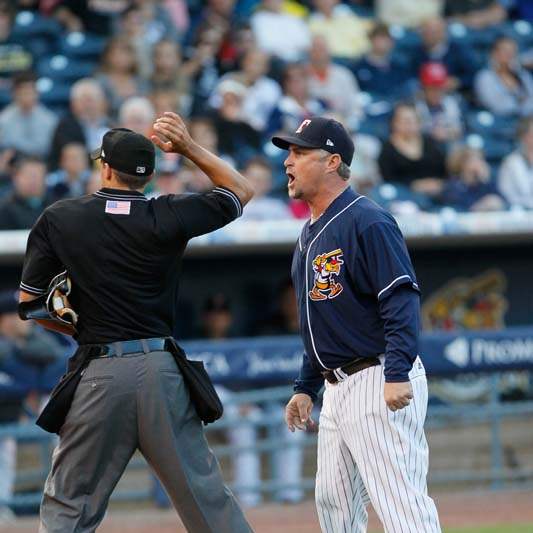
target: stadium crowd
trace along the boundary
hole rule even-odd
[[[395,213],[453,209],[463,212],[533,208],[533,3],[527,0],[213,0],[0,0],[0,230],[30,229],[44,208],[60,199],[91,193],[99,189],[99,174],[87,154],[100,145],[105,130],[120,125],[149,136],[154,119],[166,110],[176,111],[186,118],[194,140],[236,165],[255,186],[256,195],[242,215],[248,220],[307,218],[306,204],[286,198],[285,154],[268,142],[273,133],[294,131],[303,120],[315,115],[331,115],[353,132],[356,147],[351,184]],[[13,291],[0,297],[0,424],[20,419],[22,409],[34,414],[62,371],[70,345],[17,319]],[[212,185],[205,175],[187,161],[158,151],[155,178],[147,190],[148,196],[205,191]],[[196,337],[223,338],[232,335],[231,305],[220,296],[207,302]],[[298,329],[290,287],[283,287],[278,310],[250,334],[295,334]],[[0,460],[4,474],[0,482],[0,505],[12,495],[15,445],[10,438],[0,440]],[[254,487],[262,469],[256,454],[243,453],[236,467],[236,481]],[[241,417],[240,439],[253,444],[256,428],[245,421],[263,415],[253,406],[231,416]],[[281,476],[298,483],[302,459],[285,455],[276,463]],[[250,506],[261,501],[258,492],[248,491],[240,496]],[[298,502],[302,491],[288,492],[278,498]]]
[[[89,193],[98,188],[98,173],[90,165],[87,152],[98,146],[105,129],[120,125],[148,135],[154,119],[165,110],[176,110],[188,119],[195,139],[238,166],[256,185],[258,194],[244,214],[249,219],[306,218],[306,206],[286,198],[282,153],[267,142],[273,133],[294,130],[305,118],[323,113],[341,120],[354,134],[357,148],[352,170],[352,185],[394,212],[435,211],[449,206],[461,212],[533,207],[533,75],[533,8],[524,0],[479,1],[341,0],[192,0],[73,1],[1,0],[0,9],[0,229],[30,228],[44,207],[61,198]],[[148,191],[150,195],[201,191],[211,186],[205,176],[187,162],[158,153],[157,177]]]

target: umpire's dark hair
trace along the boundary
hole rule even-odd
[[[119,171],[110,167],[112,171],[118,180],[125,185],[131,190],[137,190],[145,187],[151,180],[153,175],[147,176],[138,176]]]
[[[33,71],[29,71],[29,70],[18,73],[13,76],[12,83],[12,88],[15,89],[22,85],[30,83],[34,84],[38,80],[36,75]]]

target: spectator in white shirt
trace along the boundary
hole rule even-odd
[[[511,205],[517,205],[529,209],[533,209],[533,117],[529,116],[521,120],[518,127],[518,132],[519,144],[518,148],[506,157],[503,161],[499,172],[498,183],[500,191]]]
[[[57,118],[55,114],[39,103],[38,94],[35,83],[36,79],[33,73],[25,72],[15,76],[13,80],[13,102],[6,107],[0,114],[0,145],[4,148],[11,148],[29,155],[44,157],[48,154],[51,139],[57,123]]]
[[[503,116],[512,116],[520,115],[525,116],[533,113],[533,76],[519,65],[517,44],[512,38],[504,36],[496,39],[492,47],[489,66],[477,73],[474,82],[475,94],[480,105],[489,109],[492,113]]]
[[[251,18],[251,25],[258,47],[264,51],[286,62],[295,61],[302,59],[310,46],[310,34],[306,23],[298,17],[283,12],[282,8],[283,0],[262,0],[257,11]]]
[[[340,116],[349,129],[355,129],[363,115],[362,109],[359,98],[360,91],[356,78],[348,68],[332,62],[326,39],[320,35],[313,37],[310,51],[309,78],[309,89],[311,96],[324,101],[333,112]]]
[[[256,47],[247,51],[242,58],[240,70],[231,72],[221,78],[219,86],[227,79],[233,79],[246,88],[242,104],[242,119],[258,131],[263,131],[266,126],[269,116],[281,97],[281,89],[278,83],[267,76],[270,64],[270,56]],[[210,105],[215,108],[219,108],[222,100],[220,91],[215,90],[210,100]]]

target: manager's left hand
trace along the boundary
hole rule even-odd
[[[410,401],[413,397],[413,393],[411,384],[408,380],[407,382],[389,383],[384,383],[384,399],[389,409],[394,412],[395,411],[403,408],[409,405]]]

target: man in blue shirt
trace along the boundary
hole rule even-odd
[[[365,531],[368,518],[366,506],[371,502],[387,532],[441,532],[434,502],[427,494],[426,479],[428,463],[427,444],[423,430],[427,404],[427,384],[424,367],[418,355],[419,309],[419,289],[403,237],[393,217],[365,197],[357,194],[348,185],[354,146],[350,136],[339,122],[331,119],[315,117],[302,122],[293,135],[273,137],[272,142],[278,147],[290,151],[285,163],[290,197],[307,201],[312,217],[304,226],[293,257],[292,274],[299,310],[300,327],[305,349],[301,371],[295,383],[295,393],[286,407],[286,421],[290,429],[305,429],[318,393],[324,382],[326,386],[321,414],[318,444],[318,464],[315,497],[322,531]]]

